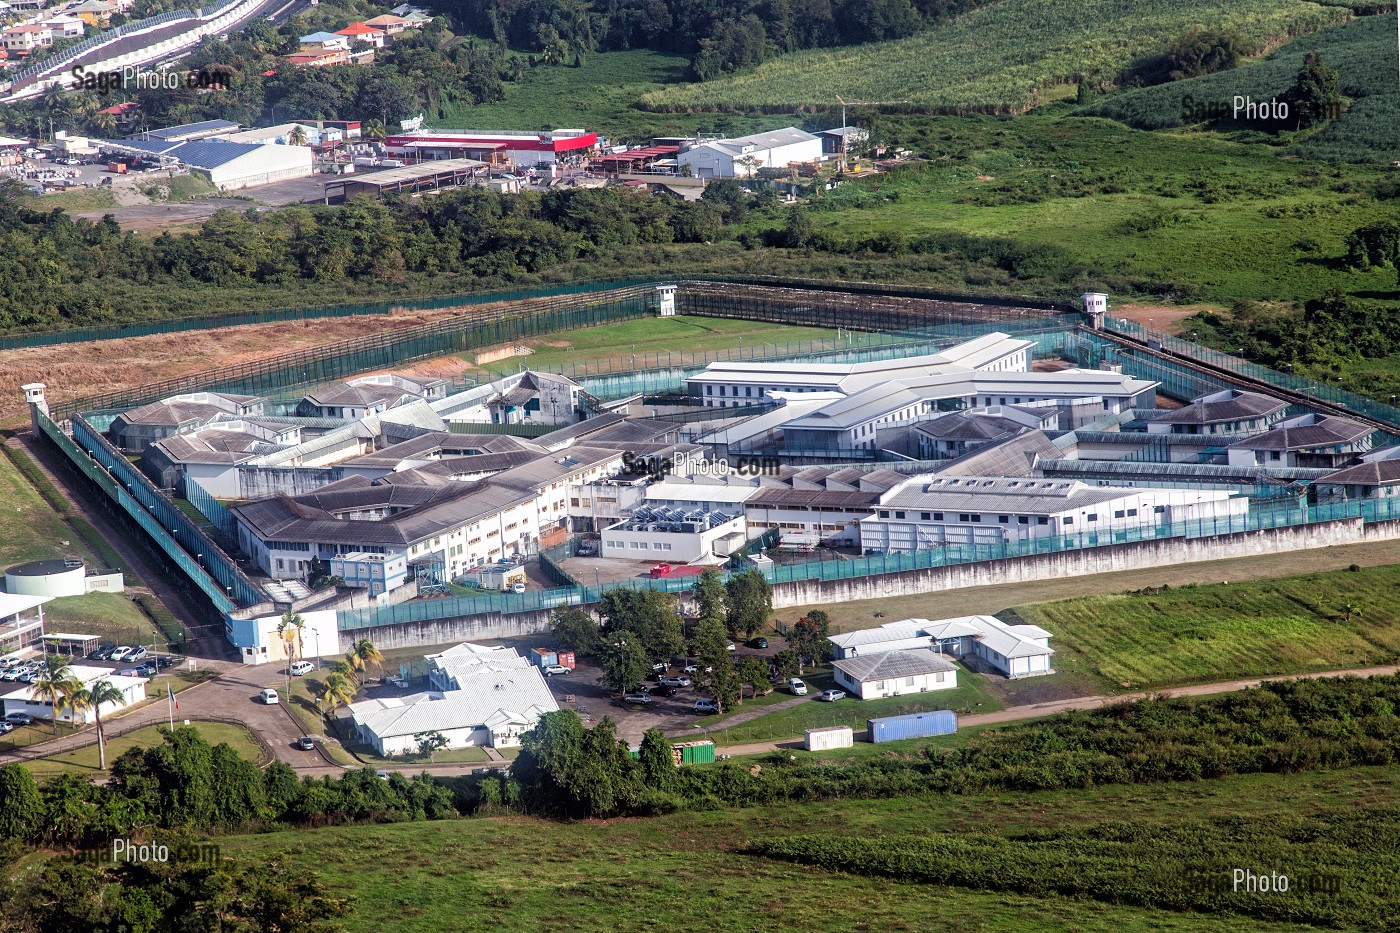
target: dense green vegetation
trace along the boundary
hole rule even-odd
[[[1080,114],[1113,118],[1142,129],[1157,130],[1205,125],[1238,135],[1243,140],[1268,142],[1305,157],[1345,161],[1392,161],[1396,152],[1393,129],[1400,96],[1395,77],[1395,26],[1387,17],[1373,16],[1304,36],[1280,48],[1265,60],[1236,70],[1119,93],[1079,109]],[[1296,134],[1294,121],[1275,127],[1262,127],[1233,119],[1233,99],[1237,95],[1260,101],[1285,98],[1308,53],[1314,52],[1339,73],[1341,93],[1352,102],[1333,123],[1312,134]]]
[[[1111,596],[1095,596],[1017,607],[1013,615],[1055,632],[1056,665],[1072,660],[1114,684],[1126,683],[1140,689],[1267,675],[1356,668],[1396,662],[1400,655],[1400,564],[1358,570],[1215,585],[1192,585]]]
[[[1083,80],[1092,84],[1113,82],[1140,58],[1163,54],[1175,38],[1204,22],[1218,30],[1235,29],[1252,47],[1261,47],[1276,37],[1301,34],[1343,18],[1344,10],[1293,0],[1253,0],[1222,3],[1211,0],[1089,0],[1073,4],[1049,4],[1039,0],[999,0],[916,36],[847,50],[798,52],[760,65],[750,72],[714,82],[672,88],[646,95],[645,106],[659,110],[680,109],[791,110],[806,106],[828,106],[840,95],[848,100],[877,101],[916,111],[1016,113],[1055,97],[1054,86]]]
[[[40,779],[64,773],[100,774],[100,761],[97,745],[87,745],[71,751],[25,762],[24,766]],[[227,744],[239,757],[257,762],[265,757],[263,749],[245,726],[230,723],[194,721],[190,727],[197,729],[204,740],[214,745]],[[109,739],[104,743],[109,762],[132,748],[150,749],[164,744],[164,730],[158,726],[147,726]]]

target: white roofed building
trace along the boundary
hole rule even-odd
[[[435,689],[402,697],[370,699],[351,704],[348,710],[359,739],[384,757],[416,753],[420,734],[439,731],[447,740],[449,749],[473,746],[512,747],[520,745],[520,737],[546,713],[560,709],[539,669],[512,649],[463,644],[429,657],[429,679]]]
[[[823,147],[822,138],[790,126],[784,129],[749,135],[744,137],[701,142],[679,153],[677,163],[683,167],[689,166],[692,175],[699,178],[731,178],[752,176],[761,168],[785,168],[792,164],[812,162],[822,159]]]
[[[1016,545],[1038,538],[1073,538],[1087,546],[1184,533],[1184,523],[1202,521],[1202,533],[1213,534],[1216,521],[1239,520],[1248,514],[1248,499],[1220,489],[1162,489],[1116,486],[1091,486],[1079,481],[1059,479],[924,475],[912,477],[880,497],[874,512],[860,522],[860,546],[871,552],[904,552],[954,544]]]
[[[909,619],[885,624],[877,628],[860,630],[829,637],[839,666],[857,658],[877,657],[888,652],[928,650],[974,662],[980,661],[1005,676],[1013,678],[1051,673],[1054,651],[1047,646],[1052,633],[1033,625],[1013,625],[989,615],[976,615],[941,620]]]
[[[861,699],[872,699],[953,689],[957,687],[957,666],[941,654],[926,647],[911,648],[869,653],[835,661],[833,665],[833,678],[836,684]]]
[[[100,681],[109,681],[122,695],[122,702],[109,702],[102,705],[98,712],[105,717],[119,710],[145,699],[147,678],[119,675],[106,668],[74,664],[69,669],[70,674],[86,688]],[[53,701],[35,695],[33,685],[13,682],[3,685],[8,689],[0,695],[0,714],[25,713],[37,719],[54,719]],[[92,709],[74,710],[62,711],[58,719],[63,722],[82,724],[92,721],[94,713]]]

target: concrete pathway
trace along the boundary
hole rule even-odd
[[[1039,704],[1010,707],[998,711],[960,716],[958,721],[959,731],[976,729],[991,725],[1041,718],[1065,711],[1093,709],[1117,703],[1135,702],[1153,696],[1179,697],[1211,695],[1245,690],[1268,682],[1349,676],[1364,677],[1389,675],[1400,672],[1400,665],[1276,676],[1202,684],[1144,692],[1116,695],[1095,695]],[[768,742],[718,747],[716,753],[734,756],[765,754],[783,748],[800,748],[804,737],[796,737]],[[862,741],[864,730],[856,733],[856,741]]]

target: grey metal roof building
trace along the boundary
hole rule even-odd
[[[1253,433],[1267,429],[1273,422],[1283,417],[1288,404],[1276,398],[1256,393],[1232,389],[1227,390],[1199,397],[1186,406],[1159,415],[1147,424],[1149,432],[1159,433],[1234,434]]]
[[[956,671],[958,667],[940,654],[928,648],[916,648],[903,650],[894,650],[833,661],[834,667],[863,682],[877,680],[901,678],[939,672]]]
[[[232,393],[200,392],[174,396],[133,409],[118,415],[109,426],[107,433],[114,444],[125,450],[140,452],[157,441],[208,424],[221,417],[261,416],[265,403],[259,397]]]

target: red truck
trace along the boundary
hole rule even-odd
[[[650,576],[654,579],[666,577],[673,578],[692,576],[698,576],[705,568],[688,565],[673,566],[664,562],[651,567]]]

